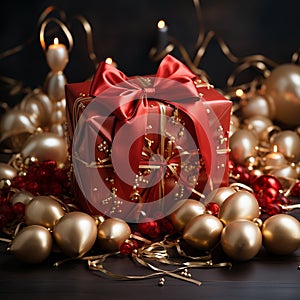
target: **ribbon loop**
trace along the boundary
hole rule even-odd
[[[153,87],[147,87],[143,89],[145,90],[144,91],[147,96],[147,98],[155,97],[154,96],[156,92],[156,89]]]
[[[212,156],[209,126],[206,113],[203,104],[199,99],[199,95],[196,87],[194,83],[196,76],[182,63],[170,55],[167,55],[162,61],[157,71],[156,76],[138,77],[127,78],[122,72],[111,65],[102,62],[97,71],[92,82],[90,90],[90,95],[95,96],[94,101],[102,107],[110,111],[114,108],[112,113],[117,119],[114,137],[121,127],[126,123],[128,135],[136,137],[137,141],[132,148],[133,157],[128,157],[134,174],[138,172],[140,159],[137,155],[141,156],[147,126],[148,98],[157,99],[161,102],[176,107],[192,119],[195,129],[196,139],[195,143],[201,151],[206,167],[207,172],[210,172],[211,162],[214,161]],[[122,149],[126,149],[128,138],[122,138],[118,143],[118,152],[113,156],[120,162],[124,161],[124,154]]]

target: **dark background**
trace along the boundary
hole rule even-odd
[[[99,1],[85,0],[35,1],[31,0],[21,1],[2,1],[0,16],[0,53],[32,39],[31,43],[22,51],[12,56],[0,60],[0,75],[22,80],[25,86],[34,87],[41,86],[49,70],[41,47],[39,43],[39,29],[37,23],[40,14],[48,5],[53,5],[65,11],[68,20],[72,25],[72,31],[74,39],[74,48],[70,55],[70,61],[65,71],[69,82],[76,82],[84,80],[94,73],[94,67],[88,57],[84,32],[78,22],[72,21],[72,17],[77,14],[84,16],[90,23],[93,29],[94,46],[99,62],[109,56],[117,62],[119,68],[129,76],[137,74],[141,75],[154,73],[158,64],[149,58],[149,49],[155,45],[156,37],[156,25],[158,20],[164,19],[168,25],[169,33],[183,44],[192,56],[195,51],[195,45],[199,29],[199,25],[192,0],[129,0]],[[235,55],[242,56],[253,54],[262,54],[279,63],[290,62],[292,53],[296,51],[300,45],[299,21],[300,17],[300,2],[296,0],[287,0],[283,1],[275,0],[201,0],[206,30],[214,30],[223,38]],[[200,66],[210,75],[211,81],[214,85],[221,88],[225,86],[226,79],[236,66],[228,61],[221,52],[216,42],[211,42]],[[8,102],[7,95],[2,92],[0,101]],[[173,55],[180,59],[179,51],[174,51]]]

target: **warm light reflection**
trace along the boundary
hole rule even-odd
[[[237,97],[239,97],[243,96],[244,93],[242,89],[237,89],[235,93]]]
[[[165,28],[166,25],[164,20],[160,20],[157,25],[158,28],[161,29]]]
[[[273,152],[278,152],[278,146],[277,145],[273,145]]]
[[[54,39],[54,44],[57,45],[59,44],[59,40],[56,36]]]
[[[112,58],[110,57],[108,57],[108,59],[107,57],[105,61],[106,63],[111,65],[113,62]]]

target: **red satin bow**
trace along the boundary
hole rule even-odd
[[[182,63],[168,54],[162,61],[155,76],[147,77],[136,77],[128,78],[120,71],[111,65],[102,62],[97,71],[92,82],[89,94],[95,97],[93,101],[97,101],[104,111],[112,111],[118,120],[116,127],[116,131],[126,123],[128,136],[123,136],[118,141],[118,149],[115,148],[114,156],[120,158],[119,162],[125,161],[123,148],[128,142],[128,137],[132,135],[136,137],[140,137],[134,144],[134,156],[129,159],[131,166],[134,172],[138,172],[139,162],[139,155],[141,155],[147,126],[148,98],[155,99],[159,99],[162,103],[170,104],[178,108],[188,115],[193,121],[198,141],[194,142],[200,148],[206,167],[207,172],[210,172],[212,157],[212,153],[208,121],[204,106],[199,97],[198,92],[194,84],[195,75]],[[148,84],[144,84],[145,80]]]

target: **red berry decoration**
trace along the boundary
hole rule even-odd
[[[127,240],[121,244],[120,249],[120,253],[124,255],[128,255],[132,254],[133,250],[138,248],[138,244],[137,241],[133,240],[134,239],[131,239]]]
[[[127,242],[123,242],[120,247],[120,253],[123,255],[128,255],[132,253],[133,249],[133,248],[131,244]]]
[[[299,198],[300,198],[300,182],[296,182],[298,183],[295,183],[291,191],[291,195],[296,197]]]
[[[25,213],[25,204],[20,202],[18,202],[13,205],[13,209],[14,213],[20,216],[23,216]]]
[[[157,222],[151,219],[147,218],[143,220],[143,223],[139,223],[138,228],[141,234],[146,235],[153,239],[158,238],[161,232],[159,226]]]
[[[210,202],[208,203],[207,203],[206,207],[206,211],[211,214],[215,216],[219,216],[218,215],[220,208],[218,204],[214,202]]]
[[[252,185],[253,190],[257,200],[262,210],[268,214],[272,215],[281,212],[281,207],[277,201],[281,196],[282,186],[279,180],[275,177],[271,175],[262,175],[255,180]]]

